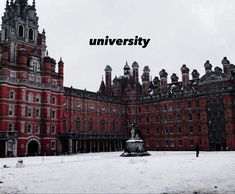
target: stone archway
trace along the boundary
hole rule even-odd
[[[40,147],[41,147],[39,142],[37,141],[39,140],[33,139],[29,141],[27,145],[27,155],[30,156],[35,156],[40,155]]]

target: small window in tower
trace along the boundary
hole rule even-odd
[[[22,25],[20,25],[19,28],[19,32],[18,33],[19,37],[23,37],[24,35],[24,29]]]
[[[29,32],[29,40],[34,40],[34,32],[30,27]]]
[[[7,40],[8,31],[9,30],[5,29],[5,40]]]

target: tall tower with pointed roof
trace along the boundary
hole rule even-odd
[[[7,0],[4,14],[2,18],[2,22],[0,34],[0,125],[0,132],[4,138],[0,138],[0,147],[5,149],[0,150],[0,156],[32,155],[45,153],[48,154],[54,154],[56,150],[57,140],[57,134],[62,132],[63,100],[63,73],[64,64],[61,58],[58,64],[58,72],[56,72],[56,61],[46,54],[46,40],[45,31],[39,32],[38,17],[36,11],[36,4],[34,0],[31,6],[27,0]],[[13,134],[10,138],[8,135],[9,132]]]

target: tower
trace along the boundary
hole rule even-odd
[[[32,155],[44,153],[49,154],[54,154],[57,150],[57,135],[62,132],[63,104],[63,63],[61,59],[58,65],[59,67],[59,73],[55,71],[56,67],[56,63],[54,59],[45,55],[46,47],[46,42],[45,29],[41,34],[38,30],[38,19],[34,0],[31,6],[27,0],[11,0],[7,0],[4,14],[2,18],[2,22],[0,34],[0,78],[1,82],[0,87],[0,102],[5,99],[5,103],[0,103],[0,131],[4,138],[0,140],[0,148],[0,156],[13,156]],[[12,138],[7,137],[9,132],[13,134]],[[52,145],[51,147],[46,145]]]
[[[188,90],[189,88],[189,68],[186,68],[188,67],[184,64],[181,68],[182,76],[182,80],[183,88],[184,90]]]
[[[137,62],[135,62],[132,64],[133,74],[133,75],[135,83],[138,83],[139,81],[139,66]]]
[[[229,69],[230,61],[226,58],[228,57],[224,57],[222,61],[223,69],[224,73],[228,75],[231,75],[230,68]]]
[[[168,74],[165,69],[162,69],[159,74],[160,78],[160,88],[163,92],[164,91],[167,89],[167,78]]]
[[[105,94],[109,96],[111,96],[112,91],[111,90],[112,73],[112,69],[108,64],[105,69]]]
[[[129,78],[130,74],[130,67],[126,61],[126,65],[124,67],[124,76]]]
[[[148,66],[145,66],[143,70],[143,74],[141,78],[142,78],[142,89],[143,95],[148,95],[149,93],[150,76],[150,70]]]

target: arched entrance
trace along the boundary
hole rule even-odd
[[[39,147],[39,143],[35,140],[33,140],[29,142],[28,145],[28,151],[27,149],[28,156],[36,156],[40,154]]]

